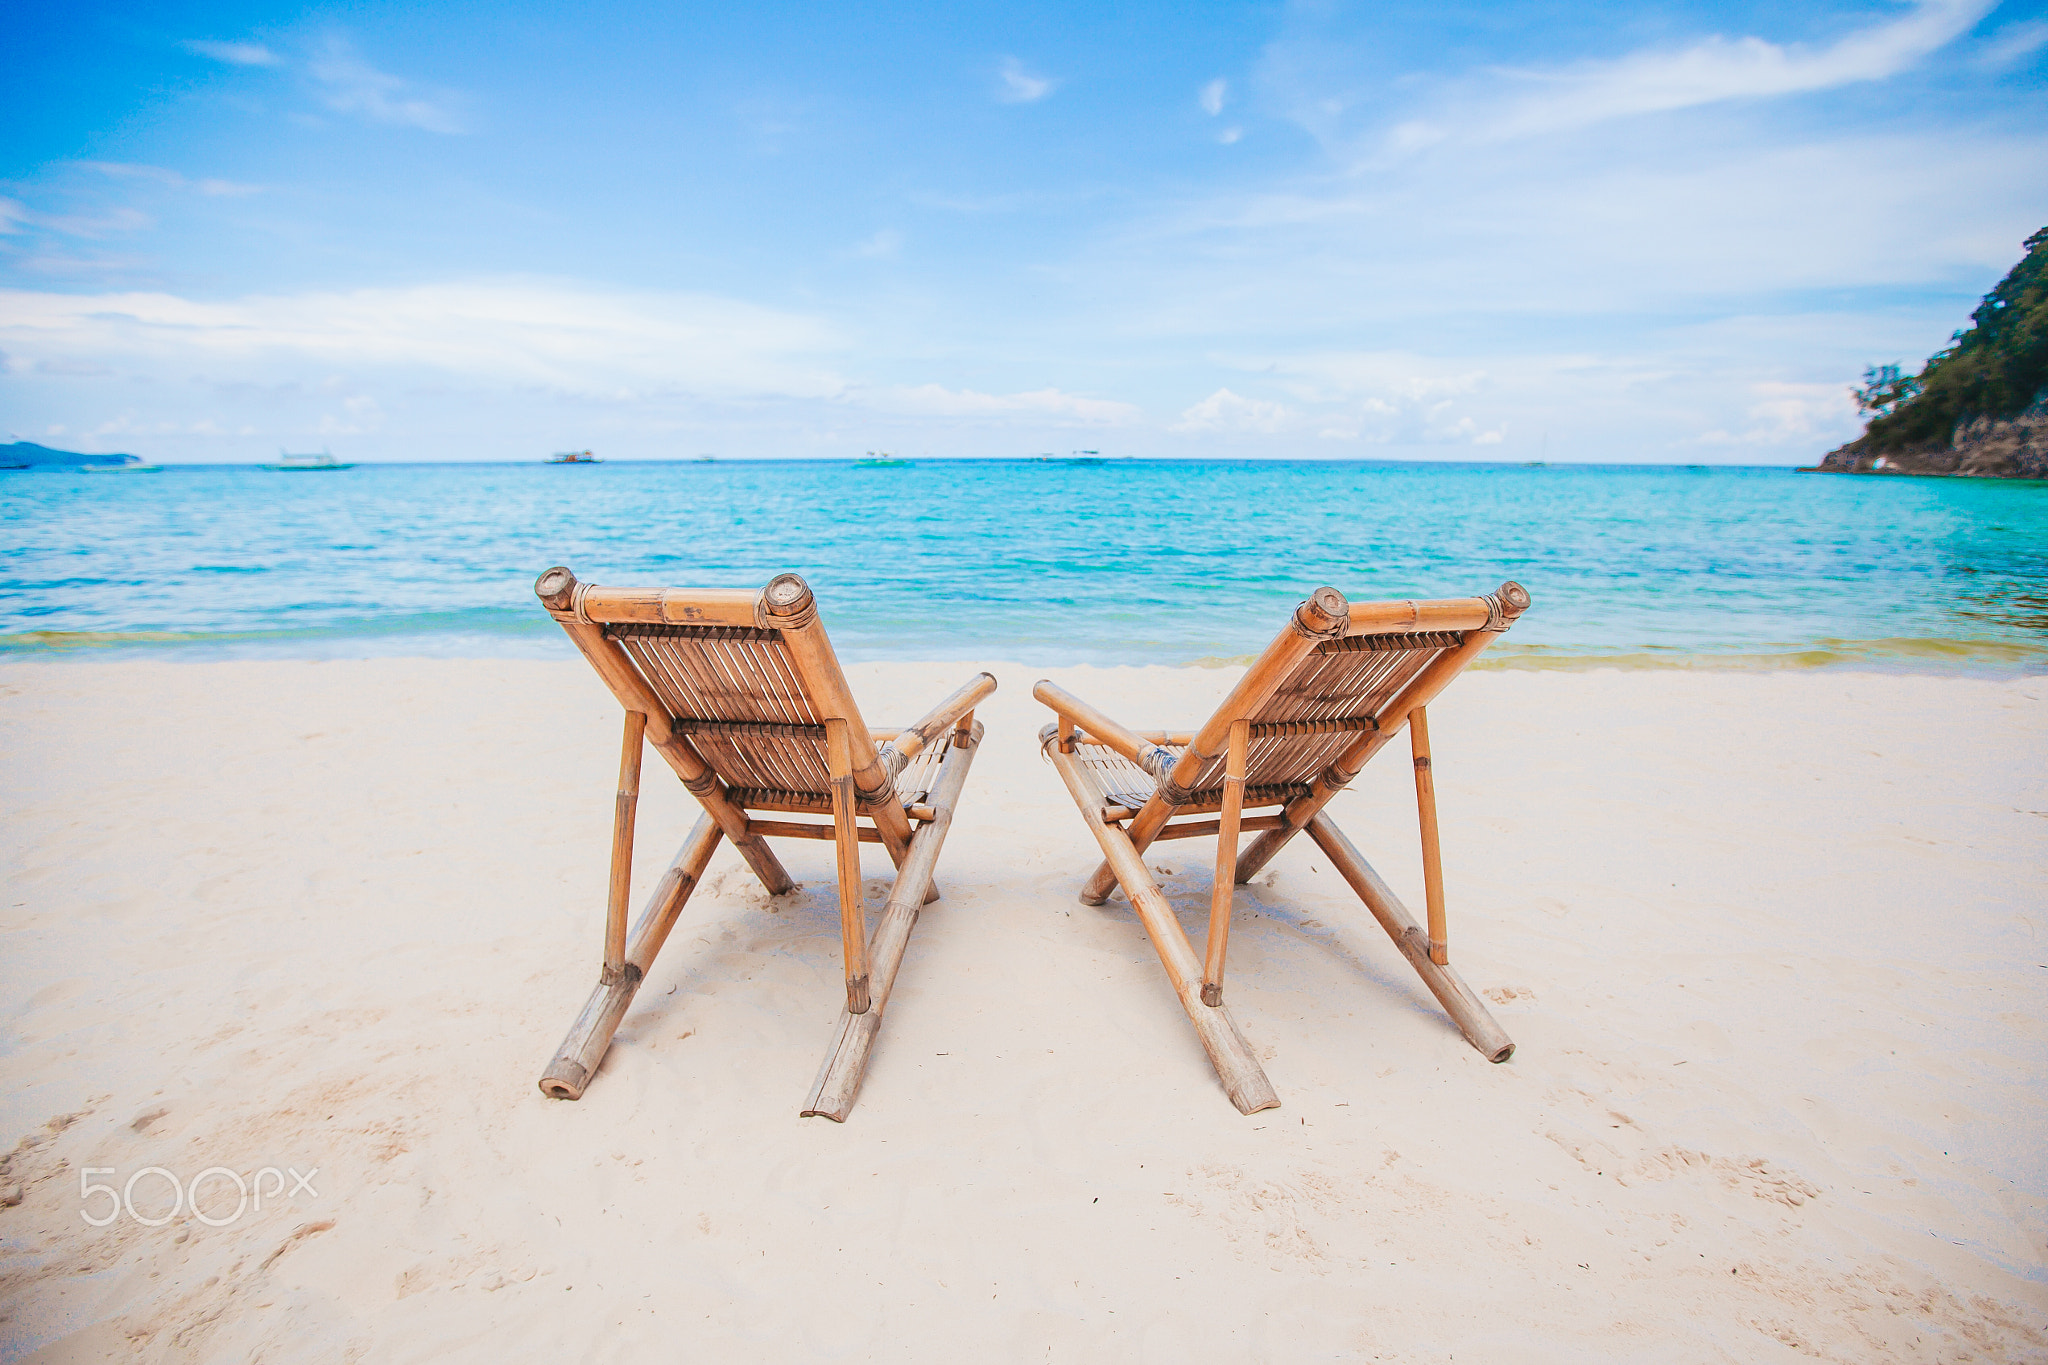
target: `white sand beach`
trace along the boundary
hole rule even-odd
[[[5,1151],[0,1359],[26,1361],[959,1360],[2014,1361],[2048,1356],[2048,682],[1847,672],[1478,672],[1432,706],[1454,962],[1520,1046],[1498,1067],[1473,1052],[1316,849],[1299,839],[1239,895],[1229,999],[1284,1103],[1247,1119],[1232,1110],[1127,905],[1075,901],[1097,850],[1035,742],[1034,669],[997,662],[986,737],[850,1121],[797,1117],[840,1003],[830,844],[779,845],[802,889],[771,900],[722,847],[582,1101],[547,1100],[535,1082],[598,973],[618,710],[582,663],[380,660],[344,662],[16,662],[0,667]],[[1397,746],[1336,802],[1335,816],[1412,906],[1421,904],[1411,774]],[[1196,722],[1230,685],[1232,669],[1068,668],[1047,676],[1139,725]],[[158,1227],[81,1194],[82,1180],[131,1188],[135,1214],[154,1219],[169,1192],[155,1166],[186,1182],[209,1168],[314,1174],[237,1217],[231,1181]],[[874,722],[907,722],[976,664],[849,666]],[[650,887],[692,820],[688,794],[648,764],[635,886]],[[1189,840],[1150,853],[1191,929],[1206,913],[1210,843]],[[887,858],[869,850],[870,902],[879,908]]]

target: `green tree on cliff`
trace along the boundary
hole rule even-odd
[[[1972,314],[1973,327],[1955,334],[1952,345],[1931,357],[1917,377],[1903,377],[1895,366],[1867,368],[1864,385],[1855,391],[1860,411],[1877,413],[1868,424],[1863,444],[1874,451],[1947,444],[1958,424],[1978,417],[2007,418],[2027,409],[2048,386],[2048,227],[2026,239],[2026,254]]]

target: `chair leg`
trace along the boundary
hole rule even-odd
[[[1151,877],[1130,837],[1120,828],[1092,817],[1091,797],[1071,757],[1054,749],[1048,755],[1097,839],[1107,861],[1145,927],[1173,987],[1194,1027],[1232,1103],[1245,1115],[1279,1105],[1279,1099],[1225,1006],[1204,1004],[1200,991],[1202,965],[1173,915],[1172,908]]]
[[[870,979],[856,815],[856,799],[846,721],[833,719],[827,721],[828,764],[831,780],[838,890],[847,1009],[852,1014],[864,1014],[870,1006]]]
[[[1376,871],[1368,864],[1326,814],[1318,813],[1306,826],[1308,833],[1367,906],[1471,1044],[1492,1062],[1505,1062],[1516,1046],[1454,969],[1432,960],[1426,934]]]
[[[884,847],[888,852],[894,867],[900,871],[909,854],[909,840],[900,839],[885,825],[878,822],[875,828]],[[928,888],[925,898],[927,904],[940,899],[940,890],[935,878]]]
[[[653,891],[635,927],[617,980],[601,980],[571,1027],[539,1082],[541,1092],[553,1098],[579,1100],[599,1065],[627,1009],[722,837],[722,829],[708,815],[701,817]]]
[[[1448,964],[1446,916],[1433,772],[1425,708],[1418,707],[1410,713],[1409,723],[1416,789],[1423,868],[1430,959],[1439,966]]]
[[[980,737],[980,727],[964,734],[957,732],[944,759],[931,797],[935,818],[914,832],[906,857],[874,933],[869,958],[871,973],[868,1008],[864,1012],[842,1011],[834,1030],[832,1040],[801,1114],[845,1121],[858,1095],[884,1011],[931,881]]]
[[[614,835],[611,860],[602,984],[616,983],[624,972],[627,941],[627,920],[637,803],[646,718],[642,712],[626,711],[625,717],[619,780],[616,796]]]
[[[1225,777],[1221,807],[1201,993],[1202,1003],[1213,1008],[1220,1005],[1233,901],[1238,843],[1246,775],[1249,726],[1245,720],[1234,721],[1228,732]]]

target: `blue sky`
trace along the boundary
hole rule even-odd
[[[180,460],[252,459],[321,445],[358,459],[505,459],[589,446],[607,457],[1016,455],[1087,448],[1128,455],[1807,463],[1859,429],[1846,389],[1867,362],[1917,362],[1944,341],[2048,217],[2048,17],[2039,6],[1929,0],[1812,6],[1471,4],[777,8],[598,5],[12,6],[6,23],[16,60],[0,99],[0,427],[45,444]]]

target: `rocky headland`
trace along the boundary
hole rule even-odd
[[[1949,441],[1941,444],[1883,448],[1875,446],[1867,434],[1828,453],[1816,467],[1819,472],[2017,478],[2048,478],[2048,404],[2037,403],[2013,418],[1976,417],[1958,425]]]
[[[1827,454],[1815,468],[1821,472],[2048,479],[2048,227],[2028,236],[2022,258],[1971,314],[1972,326],[1954,334],[1951,345],[1933,355],[1917,375],[1904,374],[1898,365],[1873,366],[1865,371],[1865,383],[1854,390],[1858,408],[1869,417],[1863,435]]]

